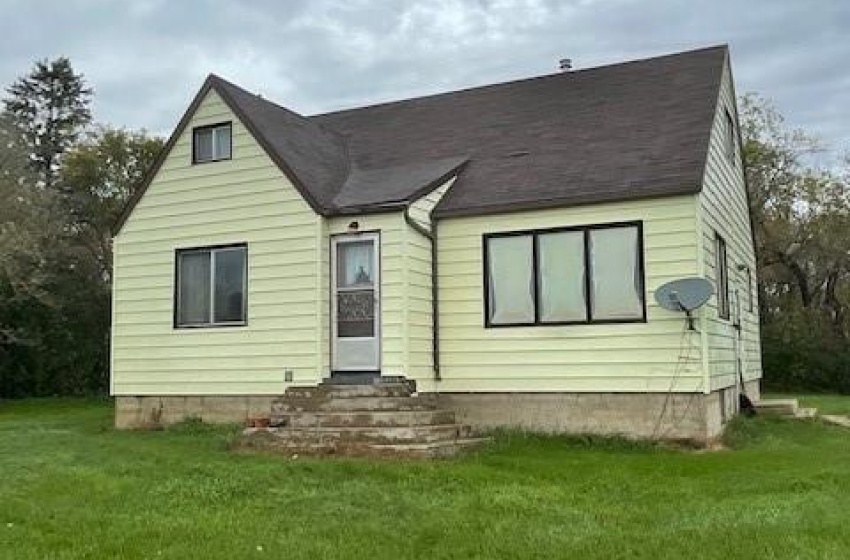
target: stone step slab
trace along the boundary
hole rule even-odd
[[[444,441],[419,444],[377,444],[369,446],[374,455],[388,457],[408,457],[424,459],[445,458],[453,457],[461,453],[475,449],[491,441],[491,438],[481,438],[470,437],[466,438],[459,438],[452,441]]]
[[[353,457],[421,459],[449,458],[478,447],[489,442],[491,438],[460,438],[452,440],[423,443],[380,444],[345,442],[328,442],[316,443],[294,442],[283,439],[266,437],[262,439],[241,439],[234,448],[238,450],[254,450],[271,451],[295,458],[299,456],[344,456]]]
[[[846,428],[850,428],[850,417],[843,415],[822,415],[821,418],[828,423]]]
[[[347,398],[376,397],[408,397],[414,394],[415,389],[411,383],[382,383],[371,385],[324,385],[305,387],[288,387],[284,393],[285,397],[305,399],[326,398],[342,399]]]
[[[367,412],[390,411],[418,411],[437,410],[437,405],[433,398],[422,395],[407,397],[360,397],[354,398],[348,397],[336,398],[332,396],[322,395],[311,397],[301,397],[285,396],[272,401],[271,412],[273,416],[297,412]]]
[[[360,426],[338,427],[287,427],[247,428],[243,433],[243,438],[275,438],[296,444],[305,443],[352,444],[356,443],[373,444],[425,443],[470,437],[472,431],[467,427],[455,424],[441,425],[392,427]]]
[[[800,419],[809,419],[814,418],[818,416],[818,410],[815,408],[799,408],[794,412],[794,417]]]
[[[271,427],[395,427],[441,425],[455,424],[455,415],[453,411],[445,410],[382,410],[374,411],[293,412],[271,415]]]
[[[757,409],[759,413],[773,414],[785,416],[795,416],[799,408],[797,399],[772,399],[768,400],[761,400],[755,403]]]

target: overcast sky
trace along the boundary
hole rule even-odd
[[[552,73],[560,58],[569,57],[580,68],[723,43],[730,44],[738,93],[754,91],[772,99],[790,122],[822,137],[839,150],[850,151],[850,0],[714,0],[710,2],[663,0],[416,0],[412,1],[230,0],[145,0],[122,2],[102,0],[0,0],[0,82],[4,87],[28,70],[35,59],[66,55],[96,90],[95,115],[99,121],[168,134],[207,74],[213,72],[304,114]]]

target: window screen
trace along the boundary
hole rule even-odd
[[[227,322],[240,322],[244,320],[244,301],[245,275],[246,265],[244,248],[235,248],[215,251],[215,270],[214,279],[215,285],[214,322],[218,323]]]

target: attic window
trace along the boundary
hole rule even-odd
[[[231,159],[232,147],[231,122],[193,128],[193,163],[201,163],[225,160]]]

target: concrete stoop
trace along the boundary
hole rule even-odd
[[[272,401],[269,427],[248,427],[237,443],[237,448],[266,450],[292,455],[330,455],[427,458],[451,456],[484,443],[488,439],[475,437],[470,427],[458,424],[453,411],[439,408],[432,397],[415,394],[415,386],[408,381],[367,385],[321,385],[317,387],[289,388],[283,396]]]
[[[801,408],[797,399],[762,399],[755,403],[758,413],[785,417],[802,419],[813,418],[817,416],[817,409],[811,408]]]

